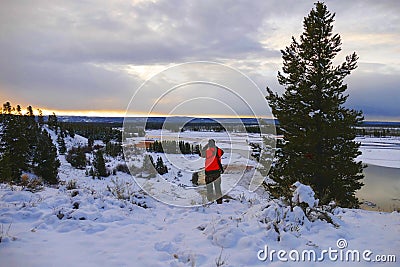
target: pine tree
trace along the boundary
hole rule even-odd
[[[51,139],[50,135],[48,134],[46,130],[42,130],[41,134],[39,135],[38,142],[37,150],[35,154],[34,161],[34,170],[35,174],[42,178],[46,183],[53,184],[58,184],[58,167],[61,165],[57,157],[57,150]]]
[[[39,136],[41,132],[38,124],[35,119],[35,115],[33,113],[33,108],[30,106],[28,106],[26,115],[24,116],[26,127],[25,126],[26,138],[29,145],[28,157],[29,164],[32,165],[33,158],[38,145],[38,136]]]
[[[30,117],[34,117],[33,109],[32,106],[28,106],[27,109],[27,114],[26,115]]]
[[[53,114],[48,116],[48,125],[50,128],[51,129],[56,131],[56,133],[57,133],[59,125],[58,123],[58,119],[55,113],[53,111]]]
[[[11,107],[10,103],[8,101],[3,108],[6,112],[3,119],[3,128],[0,145],[0,174],[4,175],[2,179],[10,181],[18,182],[23,171],[27,171],[29,166],[28,165],[30,157],[29,156],[29,144],[27,139],[26,122],[23,116],[11,114],[15,109]]]
[[[82,147],[72,147],[68,152],[66,156],[66,159],[71,165],[72,166],[79,169],[84,169],[86,165],[86,156],[85,152]]]
[[[17,105],[16,110],[17,114],[15,114],[21,116],[22,114],[22,110],[20,105]]]
[[[168,173],[168,169],[167,168],[164,164],[163,159],[160,157],[157,158],[156,166],[156,168],[155,166],[157,172],[161,175],[166,174],[164,173]]]
[[[88,146],[91,150],[93,148],[94,142],[94,138],[91,136],[89,136],[88,141]]]
[[[65,154],[66,152],[66,148],[67,150],[64,138],[64,133],[61,131],[58,135],[57,140],[59,153],[61,154]]]
[[[43,114],[41,109],[38,109],[38,114],[39,112],[38,119],[38,123],[41,128],[44,124],[44,119]]]
[[[94,159],[94,163],[93,163],[96,173],[97,177],[107,177],[108,175],[103,154],[103,152],[99,149],[98,151],[97,149]]]
[[[271,192],[277,196],[285,196],[290,201],[290,186],[297,180],[305,184],[311,184],[322,204],[327,203],[332,200],[345,207],[358,207],[358,201],[355,195],[355,191],[361,188],[362,184],[359,180],[363,178],[362,170],[363,166],[361,162],[356,162],[355,158],[360,154],[358,150],[359,144],[354,141],[356,131],[354,126],[359,125],[363,119],[362,112],[346,108],[344,104],[348,96],[344,94],[347,88],[343,81],[346,76],[356,68],[357,55],[354,53],[346,57],[345,62],[338,66],[333,66],[333,60],[341,49],[341,39],[339,35],[332,32],[335,13],[331,14],[324,3],[317,2],[303,23],[304,30],[299,42],[293,37],[291,45],[282,50],[283,66],[283,73],[278,72],[278,82],[285,87],[285,91],[281,97],[274,93],[268,88],[268,99],[274,115],[279,121],[279,126],[284,136],[283,146],[277,151],[275,166],[271,169],[270,176],[277,184],[270,187]]]
[[[157,176],[156,175],[156,171],[154,161],[152,156],[148,154],[147,153],[144,157],[143,165],[141,170],[147,174],[149,178]]]
[[[11,115],[13,111],[13,109],[10,102],[7,102],[3,104],[3,113],[6,114]]]
[[[106,154],[113,157],[117,157],[117,156],[122,154],[122,147],[121,143],[117,142],[108,142],[106,145]]]

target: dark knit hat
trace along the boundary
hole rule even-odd
[[[215,147],[215,140],[213,139],[209,139],[208,144],[209,147]]]

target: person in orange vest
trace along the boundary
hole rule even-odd
[[[216,146],[214,139],[210,139],[205,147],[204,147],[202,155],[205,159],[205,176],[207,191],[207,199],[210,201],[218,200],[217,201],[218,204],[222,204],[221,179],[221,173],[223,173],[223,170],[221,162],[221,157],[224,153],[224,151]]]

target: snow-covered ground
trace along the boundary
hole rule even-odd
[[[255,170],[257,163],[251,156],[251,148],[249,143],[259,142],[263,141],[258,134],[254,134],[219,132],[175,132],[156,130],[146,131],[146,137],[136,137],[126,140],[125,155],[134,155],[125,157],[129,165],[137,165],[137,152],[131,151],[133,144],[137,144],[146,140],[166,140],[183,141],[188,142],[194,145],[200,144],[204,146],[210,138],[215,139],[217,146],[225,151],[221,159],[225,169],[222,186],[222,193],[227,195],[240,181],[244,187],[243,178],[247,179],[247,188],[257,187],[262,183],[263,179]],[[197,155],[166,154],[156,153],[149,153],[153,158],[155,162],[158,157],[161,157],[168,168],[168,173],[164,174],[161,179],[151,179],[135,177],[136,182],[149,194],[159,200],[169,204],[180,206],[188,206],[201,205],[207,202],[204,185],[199,187],[194,187],[191,181],[193,173],[204,169],[204,159]],[[142,154],[139,158],[143,158]]]
[[[400,212],[387,213],[336,208],[332,214],[333,225],[322,220],[309,221],[298,207],[292,211],[268,199],[268,195],[261,189],[251,193],[245,187],[245,183],[239,183],[228,193],[231,198],[221,205],[207,204],[188,208],[176,207],[159,202],[145,195],[129,174],[120,173],[100,180],[85,176],[85,171],[72,168],[61,155],[60,179],[67,183],[72,180],[76,180],[76,189],[67,189],[67,185],[32,193],[15,186],[0,185],[0,266],[294,266],[375,266],[376,256],[395,255],[397,263],[379,263],[378,266],[397,266],[400,259]],[[296,256],[296,251],[301,254],[315,252],[318,259],[322,253],[325,259],[320,262],[301,261],[295,264],[290,259]],[[346,262],[346,255],[359,252],[361,256],[360,262]],[[243,161],[237,153],[228,153],[224,159],[227,164],[230,156],[237,165]],[[87,140],[77,136],[67,142],[67,147]],[[216,133],[217,144],[224,148],[223,137],[219,139]],[[279,261],[277,252],[271,254],[272,250],[281,251],[279,257],[290,262]],[[228,183],[229,172],[222,180],[223,186]],[[268,249],[266,262],[259,259],[265,256],[266,245]],[[110,161],[111,166],[118,162]]]

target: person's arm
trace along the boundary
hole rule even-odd
[[[224,151],[220,148],[218,148],[219,157],[221,157],[224,153]]]
[[[217,161],[220,168],[221,173],[224,173],[224,169],[223,169],[221,156],[224,154],[224,151],[221,149],[217,147]]]
[[[205,145],[202,149],[201,151],[200,149],[200,156],[203,158],[207,157],[206,156],[206,150],[208,149],[208,145]]]

